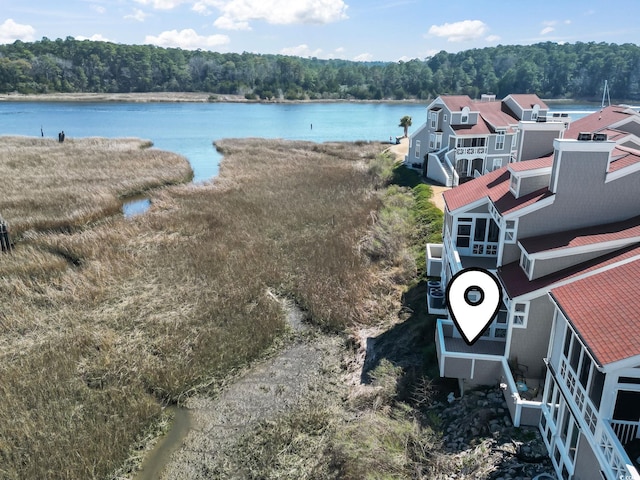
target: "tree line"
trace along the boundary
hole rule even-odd
[[[0,46],[0,93],[36,93],[69,92],[112,93],[191,91],[243,95],[250,99],[357,99],[368,100],[391,99],[429,99],[442,94],[466,94],[476,99],[483,93],[493,93],[502,97],[510,93],[535,93],[544,98],[567,98],[579,100],[597,100],[601,98],[604,81],[608,80],[611,97],[616,100],[640,100],[640,47],[634,44],[583,43],[563,44],[548,42],[525,46],[497,46],[452,53],[442,51],[428,59],[393,62],[361,62],[250,53],[223,53],[165,48],[148,45],[126,45],[68,38],[54,40],[46,39],[28,43],[20,41]]]

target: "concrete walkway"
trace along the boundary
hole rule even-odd
[[[444,200],[442,195],[444,191],[451,189],[449,188],[432,182],[423,178],[423,182],[428,184],[431,186],[433,193],[432,200],[439,209],[444,212],[445,208]],[[409,142],[408,138],[402,138],[400,144],[393,145],[388,149],[391,153],[395,154],[397,163],[403,162],[406,155],[407,155],[409,147]]]

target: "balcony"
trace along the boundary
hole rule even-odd
[[[540,419],[542,390],[541,385],[542,379],[523,376],[518,372],[514,373],[504,355],[506,342],[500,339],[481,338],[469,347],[462,338],[458,338],[454,334],[455,325],[450,320],[439,319],[436,324],[436,346],[440,377],[457,378],[461,381],[465,381],[468,385],[499,385],[503,392],[514,425],[537,425]]]
[[[456,159],[464,158],[467,157],[471,158],[482,157],[487,153],[488,149],[484,146],[478,146],[476,147],[458,147],[455,149]]]
[[[454,333],[456,327],[451,320],[439,319],[436,325],[436,346],[440,372],[440,376],[445,377],[466,379],[477,385],[496,384],[501,375],[501,367],[500,362],[504,355],[506,342],[502,339],[489,339],[481,338],[470,346],[461,338],[457,337]]]
[[[497,268],[497,256],[478,256],[467,255],[459,257],[461,262],[462,268],[476,267],[485,269],[491,271],[496,272]]]

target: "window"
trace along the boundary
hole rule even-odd
[[[533,110],[531,116],[531,120],[533,121],[537,121],[540,107],[537,103],[533,106]]]
[[[569,356],[570,347],[572,338],[572,333],[570,328],[567,323],[566,327],[565,336],[564,347],[563,352],[565,357],[568,358]]]
[[[516,231],[517,227],[516,220],[506,220],[505,225],[505,243],[515,243],[516,241]]]
[[[458,137],[457,140],[457,147],[459,148],[480,147],[484,147],[486,144],[486,137]]]
[[[591,381],[589,391],[589,397],[593,403],[596,408],[599,409],[602,395],[605,378],[605,374],[594,367],[591,374]]]
[[[513,328],[526,328],[527,322],[528,312],[529,306],[529,302],[519,302],[514,304],[513,313]]]
[[[435,147],[435,139],[436,137],[434,133],[430,134],[429,148],[432,149],[436,148]]]
[[[438,113],[433,111],[430,114],[431,124],[431,128],[436,128],[437,125]]]
[[[496,145],[495,146],[496,150],[503,150],[505,145],[505,131],[497,131],[496,141]]]
[[[574,337],[570,358],[570,364],[574,372],[574,373],[578,372],[578,367],[582,353],[582,348],[579,341]]]
[[[463,124],[467,124],[469,119],[469,111],[470,111],[468,107],[464,107],[462,110],[461,117],[461,123]]]
[[[445,114],[443,116],[443,121],[446,122],[447,122],[448,118],[448,116],[449,115]]]
[[[519,185],[519,181],[520,179],[516,176],[512,174],[510,180],[510,191],[516,198],[518,197]]]
[[[586,389],[589,377],[591,367],[592,363],[588,355],[584,353],[583,357],[582,362],[581,368],[580,366],[579,380],[582,386]]]
[[[526,274],[531,280],[533,267],[533,262],[525,252],[521,253],[520,261],[520,265],[522,269]]]
[[[442,138],[442,134],[440,133],[436,133],[436,139],[435,148],[439,150],[441,148]]]
[[[493,163],[491,171],[494,171],[502,167],[502,164],[503,162],[501,158],[494,158],[493,161]]]
[[[457,233],[456,244],[457,247],[469,247],[470,243],[471,228],[471,224],[459,224]]]
[[[420,158],[420,152],[421,142],[418,140],[416,140],[415,152],[415,156],[416,158]]]

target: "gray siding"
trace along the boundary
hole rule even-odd
[[[606,254],[621,248],[622,247],[618,247],[608,249],[574,255],[570,255],[541,260],[542,259],[537,259],[534,264],[533,279],[536,279],[544,276],[578,264]]]
[[[559,137],[561,133],[556,130],[549,131],[527,130],[525,129],[520,132],[521,151],[519,160],[527,160],[539,158],[548,155],[553,152],[553,140]]]
[[[535,299],[530,302],[529,312],[526,329],[518,328],[512,329],[512,333],[509,356],[510,361],[519,363],[528,366],[528,377],[535,378],[544,379],[545,375],[545,369],[543,358],[546,357],[549,342],[554,310],[553,306],[547,294],[543,294],[542,296]]]
[[[519,196],[524,196],[530,193],[545,187],[549,187],[550,174],[543,174],[530,177],[523,177],[520,179]]]
[[[408,161],[410,166],[413,163],[422,163],[424,159],[425,154],[429,153],[429,146],[428,142],[430,133],[428,128],[422,128],[418,130],[418,131],[411,135],[411,145],[408,152]],[[421,141],[420,150],[420,154],[419,158],[416,158],[415,153],[416,145],[416,141]]]
[[[501,265],[505,265],[511,263],[515,261],[519,261],[521,253],[521,251],[517,244],[512,244],[504,243],[503,248],[502,261]]]
[[[593,449],[589,442],[581,431],[577,447],[577,453],[575,461],[575,470],[573,478],[575,480],[601,480],[600,472],[601,468]]]
[[[605,171],[608,159],[608,153],[564,152],[562,154],[557,192],[553,204],[520,218],[517,237],[522,238],[623,220],[638,215],[638,207],[640,203],[640,173],[632,174],[605,184]]]
[[[631,133],[637,136],[640,136],[640,124],[637,123],[633,121],[631,121],[617,128],[621,130],[626,132]]]
[[[488,214],[488,204],[486,203],[473,209],[464,212],[456,216],[460,217],[464,217],[467,214]]]
[[[515,102],[511,97],[510,97],[502,101],[516,114],[516,116],[520,119],[522,119],[523,111],[520,105]]]

